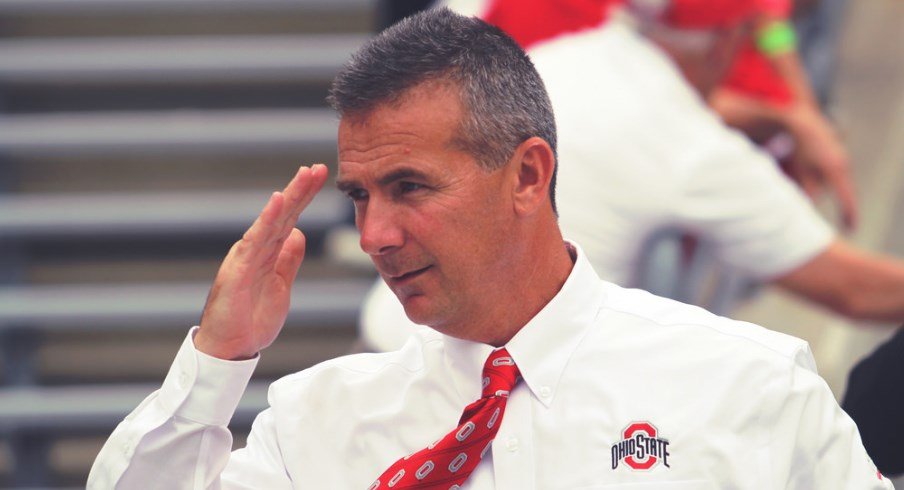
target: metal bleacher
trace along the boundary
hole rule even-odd
[[[321,161],[335,169],[336,118],[323,102],[329,81],[350,53],[369,36],[374,8],[368,0],[0,0],[0,375],[0,461],[0,487],[81,487],[100,440],[159,382],[188,327],[196,323],[218,262],[252,220],[273,189],[283,186],[299,164]],[[330,252],[330,234],[347,229],[352,213],[348,202],[334,191],[320,194],[299,221],[310,242],[279,351],[262,359],[260,379],[254,379],[231,425],[240,436],[264,405],[267,380],[348,350],[354,342],[358,307],[373,278],[372,270],[338,260]],[[58,444],[64,439],[77,441],[64,447]]]

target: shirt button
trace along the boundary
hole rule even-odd
[[[189,382],[189,378],[187,374],[188,373],[182,372],[179,377],[179,387],[184,389],[188,387]]]
[[[519,446],[519,441],[517,437],[510,437],[506,442],[506,448],[511,452],[515,452],[518,450]]]
[[[552,395],[552,391],[550,387],[546,386],[542,386],[539,391],[540,396],[543,398],[548,398]]]

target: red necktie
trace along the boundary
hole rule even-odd
[[[505,348],[493,352],[486,361],[483,370],[482,397],[465,408],[457,428],[436,442],[424,449],[399,460],[390,466],[367,490],[399,489],[438,490],[456,489],[465,481],[487,452],[501,424],[508,395],[521,375]]]

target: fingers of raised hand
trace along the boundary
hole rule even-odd
[[[300,213],[310,202],[326,180],[327,170],[324,165],[319,164],[312,167],[301,167],[294,177],[282,192],[275,192],[254,223],[245,234],[240,242],[236,244],[237,256],[246,264],[255,268],[265,267],[277,258],[284,243],[297,222]]]
[[[275,272],[281,277],[287,286],[291,286],[294,281],[305,254],[306,243],[305,238],[302,232],[296,228],[292,228],[289,236],[285,241],[280,251],[274,267]]]
[[[283,191],[286,198],[286,204],[280,217],[280,230],[284,239],[295,226],[301,213],[311,202],[324,183],[328,174],[326,166],[322,164],[315,164],[309,168],[301,167],[296,175]]]
[[[254,262],[255,258],[266,252],[267,245],[272,242],[272,238],[278,230],[278,219],[284,207],[284,196],[278,192],[274,192],[255,221],[244,234],[241,240],[237,242],[230,253],[243,262]]]

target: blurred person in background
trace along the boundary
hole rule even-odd
[[[721,11],[702,0],[636,1],[611,14],[620,18],[596,27],[578,26],[565,20],[569,34],[555,36],[529,51],[548,87],[563,135],[560,145],[560,222],[566,235],[581,241],[591,261],[609,281],[634,287],[641,250],[648,239],[662,229],[677,227],[714,244],[720,260],[758,280],[776,283],[789,291],[851,318],[897,321],[904,318],[904,265],[900,261],[859,250],[834,233],[796,186],[784,176],[774,160],[751,145],[741,134],[726,127],[704,101],[722,82],[736,54],[762,11],[759,3],[742,0],[719,2]],[[367,300],[360,320],[364,342],[376,350],[391,350],[401,346],[413,329],[391,292],[379,282]]]
[[[827,189],[835,194],[843,223],[847,229],[853,229],[857,222],[857,203],[849,169],[849,157],[834,128],[824,115],[798,54],[797,37],[790,18],[795,4],[792,0],[746,0],[756,6],[751,35],[746,37],[735,55],[728,73],[707,99],[727,124],[744,132],[757,144],[764,146],[782,162],[784,170],[815,200]],[[526,49],[554,38],[598,26],[608,21],[624,0],[447,0],[454,9],[473,14],[503,29]],[[823,1],[802,1],[808,32],[815,31],[822,23],[809,19],[824,13]],[[656,10],[668,5],[669,0],[648,0],[631,3],[646,10]],[[817,69],[821,93],[826,91],[828,69]],[[827,56],[826,49],[815,49],[820,59]],[[822,46],[824,42],[811,44]]]
[[[847,388],[842,404],[843,409],[855,420],[862,437],[864,445],[878,467],[883,474],[896,477],[904,476],[904,447],[901,443],[904,438],[904,378],[904,326],[901,326],[892,338],[881,345],[872,353],[857,363],[851,371],[848,379]]]
[[[709,101],[726,123],[741,130],[756,143],[769,149],[782,164],[784,169],[814,201],[824,192],[829,189],[835,194],[844,227],[851,231],[857,224],[858,208],[849,167],[849,157],[834,128],[823,113],[797,51],[797,37],[790,17],[793,6],[791,0],[755,0],[758,4],[758,12],[754,19],[752,36],[745,39],[724,82],[709,95]]]

